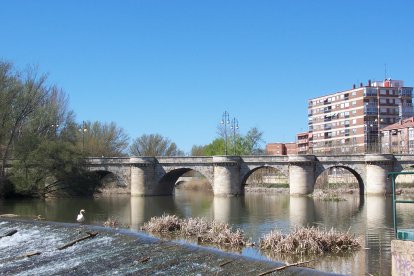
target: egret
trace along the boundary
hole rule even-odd
[[[84,221],[85,219],[84,215],[82,214],[86,212],[85,211],[84,209],[81,209],[79,214],[77,216],[77,222],[81,222],[80,223]]]

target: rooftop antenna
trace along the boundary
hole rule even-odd
[[[385,79],[387,79],[387,64],[385,63],[384,65],[384,69]]]

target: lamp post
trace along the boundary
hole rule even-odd
[[[82,127],[77,130],[82,134],[82,154],[84,151],[85,135],[85,132],[87,132],[87,129],[85,125],[85,124],[84,120],[82,123]]]
[[[59,125],[57,122],[56,124],[52,124],[51,126],[54,132],[54,137],[56,140],[57,136],[57,130],[59,126]]]
[[[240,128],[239,127],[238,120],[234,117],[232,120],[231,124],[231,128],[233,131],[233,154],[236,155],[236,130]]]
[[[222,116],[222,119],[221,124],[224,125],[225,144],[225,155],[227,155],[227,124],[230,124],[229,115],[230,114],[226,111],[225,110]]]

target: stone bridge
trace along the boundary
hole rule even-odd
[[[194,170],[204,175],[212,186],[214,195],[225,196],[240,195],[244,194],[244,186],[247,179],[255,170],[266,167],[275,168],[289,178],[290,194],[295,195],[304,195],[312,193],[317,177],[330,168],[342,168],[351,172],[358,181],[361,194],[385,194],[391,192],[391,184],[386,173],[393,171],[400,171],[414,167],[414,156],[410,155],[375,154],[322,156],[308,155],[270,156],[223,156],[201,157],[137,157],[115,158],[88,158],[88,170],[104,173],[111,173],[128,185],[132,196],[172,195],[177,178],[189,171]]]

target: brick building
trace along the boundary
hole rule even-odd
[[[266,154],[269,155],[286,155],[297,154],[298,152],[297,144],[294,142],[290,142],[286,143],[270,143],[266,145]]]
[[[286,155],[286,148],[284,143],[270,143],[266,145],[266,154],[269,155]]]
[[[393,124],[381,129],[381,138],[382,152],[385,153],[410,154],[414,154],[414,117],[407,118],[409,119],[402,120],[397,123]]]
[[[387,79],[383,81],[369,81],[365,87],[362,82],[358,88],[354,85],[352,89],[331,94],[311,99],[308,102],[309,136],[309,151],[315,154],[338,154],[371,152],[380,150],[380,134],[379,129],[389,125],[413,116],[412,97],[412,87],[405,87],[402,80],[395,80]]]
[[[289,155],[298,154],[298,147],[297,143],[293,142],[288,142],[290,143],[285,143],[286,153],[286,155]]]
[[[308,131],[303,133],[298,133],[296,136],[297,146],[297,150],[298,154],[305,154],[309,153],[309,140],[311,137]]]

